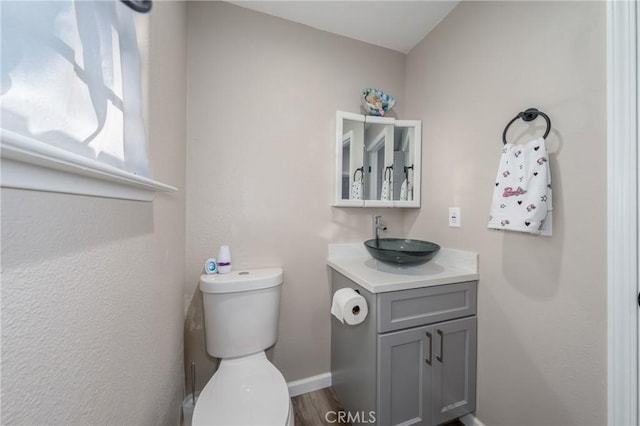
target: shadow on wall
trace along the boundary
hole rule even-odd
[[[515,289],[527,296],[536,300],[552,300],[557,293],[563,263],[562,259],[565,229],[565,224],[562,180],[561,171],[558,165],[562,144],[562,135],[553,127],[547,140],[551,178],[553,206],[552,216],[553,220],[552,236],[545,236],[529,235],[521,232],[497,231],[491,232],[504,232],[502,243],[502,270],[505,280]],[[528,130],[509,143],[517,143],[529,141],[536,137],[537,132]]]
[[[13,267],[25,264],[36,264],[42,261],[88,250],[115,242],[153,233],[153,203],[34,191],[27,191],[3,188],[1,194],[2,207],[1,218],[3,224],[12,224],[2,228],[2,258],[5,267]],[[29,244],[28,253],[24,253],[24,241],[37,241],[39,244]]]
[[[387,231],[382,232],[380,236],[402,238],[406,236],[404,232],[404,210],[414,210],[412,209],[397,209],[381,208],[377,209],[367,208],[352,208],[334,207],[331,212],[332,218],[331,224],[321,235],[326,244],[346,242],[350,243],[357,242],[363,242],[371,237],[372,233],[372,221],[374,216],[381,215],[383,223],[387,226]]]
[[[491,398],[483,399],[483,395],[495,394],[504,395],[517,393],[522,402],[517,404],[519,417],[525,425],[527,419],[535,418],[539,420],[545,418],[548,425],[558,424],[558,419],[569,420],[571,415],[564,405],[564,399],[546,378],[547,366],[537,365],[534,360],[538,355],[531,356],[531,342],[526,343],[522,340],[529,338],[520,333],[511,325],[512,321],[509,314],[502,309],[499,298],[494,297],[491,286],[487,285],[483,287],[484,305],[492,307],[493,324],[486,323],[479,331],[488,328],[498,331],[490,336],[478,335],[478,389],[485,389],[485,392],[479,394],[477,415],[487,424],[504,424],[501,419],[493,416],[505,412],[504,407],[490,405],[491,401],[499,403],[500,399]],[[524,377],[520,389],[513,389],[512,377]],[[490,354],[494,351],[490,348],[499,348],[503,356],[493,358]],[[535,395],[530,394],[526,389],[536,389]],[[517,362],[504,362],[505,359],[517,360]],[[482,320],[488,321],[489,317],[485,315]],[[489,338],[499,336],[499,341]],[[487,359],[479,359],[485,355]],[[543,345],[538,348],[543,351]],[[547,413],[541,416],[541,411]]]
[[[184,326],[184,348],[185,352],[184,356],[185,378],[185,394],[189,394],[192,390],[191,373],[191,363],[195,361],[196,367],[196,379],[195,387],[196,391],[200,391],[217,369],[218,363],[217,359],[210,356],[206,351],[204,321],[203,302],[202,293],[199,288],[198,283],[191,288],[195,288],[186,316]]]

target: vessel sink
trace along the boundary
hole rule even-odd
[[[379,238],[378,240],[372,239],[365,241],[364,244],[367,250],[372,257],[383,262],[399,265],[416,265],[425,263],[432,259],[440,249],[439,245],[432,242],[410,239],[388,238]]]

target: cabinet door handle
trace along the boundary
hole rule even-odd
[[[437,333],[440,337],[440,354],[436,356],[436,358],[439,362],[443,362],[443,348],[444,336],[442,330],[438,329],[437,332]]]
[[[432,363],[432,335],[430,332],[426,332],[426,335],[429,340],[428,343],[428,357],[425,357],[425,362],[429,365],[433,364]]]

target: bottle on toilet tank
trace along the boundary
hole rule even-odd
[[[205,266],[204,269],[206,274],[214,274],[218,273],[217,262],[215,258],[210,258],[205,262]]]
[[[225,274],[231,272],[231,256],[230,249],[228,245],[224,245],[220,247],[217,259],[218,273],[221,274]]]

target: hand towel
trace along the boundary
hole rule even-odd
[[[408,199],[408,178],[407,180],[406,177],[401,186],[400,193],[400,201],[407,201]]]
[[[353,182],[351,190],[351,195],[350,199],[353,200],[362,200],[362,180],[357,180]]]
[[[494,229],[509,230],[536,234],[551,235],[549,226],[551,221],[552,201],[551,178],[547,151],[544,138],[539,138],[522,145],[505,144],[498,169],[492,201],[488,227]]]
[[[392,189],[391,182],[391,178],[387,179],[389,180],[384,180],[381,191],[381,200],[386,201],[388,201],[392,199],[392,195],[391,193]]]

